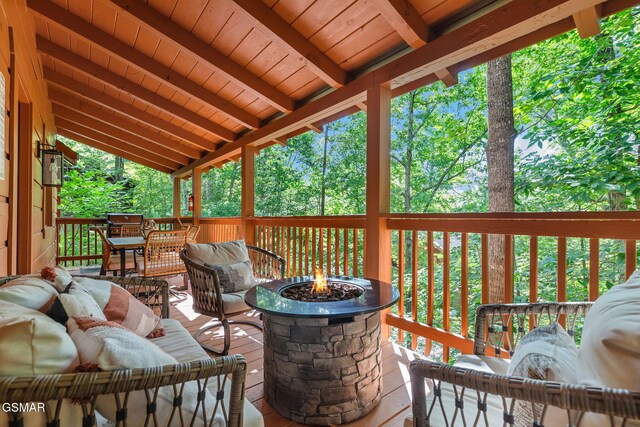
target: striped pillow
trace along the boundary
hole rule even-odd
[[[109,281],[91,279],[89,278],[76,278],[77,282],[86,289],[94,298],[106,317],[106,320],[114,322],[142,337],[154,338],[164,336],[164,330],[160,324],[160,317],[155,314],[150,308],[138,300],[129,292],[116,284]]]

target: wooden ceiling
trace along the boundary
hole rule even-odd
[[[457,72],[579,26],[582,36],[598,33],[598,18],[638,4],[640,0],[194,0],[26,0],[36,23],[37,43],[59,134],[178,177],[189,175],[193,167],[206,168],[239,158],[241,147],[250,143],[259,149],[307,131],[321,129],[322,124],[365,108],[366,91],[377,84],[390,83],[394,96],[435,81],[455,85]]]

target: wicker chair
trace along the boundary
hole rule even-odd
[[[143,254],[143,258],[138,267],[138,272],[140,276],[147,277],[158,277],[182,274],[186,272],[184,264],[180,260],[179,254],[186,244],[187,232],[184,230],[169,230],[165,231],[152,231],[148,234]]]
[[[413,401],[413,426],[430,426],[429,419],[435,415],[433,411],[445,411],[441,388],[443,382],[454,385],[456,396],[472,396],[478,399],[475,418],[478,425],[486,425],[482,421],[486,416],[486,394],[501,395],[504,426],[513,425],[515,402],[524,401],[528,407],[535,407],[533,425],[542,426],[541,415],[546,414],[548,405],[568,410],[570,426],[579,426],[585,411],[609,415],[611,426],[624,425],[623,420],[640,419],[640,392],[627,390],[595,387],[507,376],[454,366],[427,360],[413,360],[410,365],[411,382]],[[474,353],[479,356],[503,357],[511,354],[526,333],[534,327],[559,321],[565,322],[567,331],[577,342],[581,336],[582,320],[593,303],[548,303],[483,305],[478,307],[475,328]],[[454,414],[453,419],[449,418],[447,425],[477,425],[467,418],[466,424],[461,415],[462,402],[452,402],[456,407],[447,408],[445,412]],[[427,384],[434,397],[431,404],[427,404]]]
[[[135,225],[122,225],[120,228],[120,237],[137,237],[142,236],[140,223]]]
[[[230,392],[227,405],[224,392],[213,393],[216,400],[213,410],[223,415],[227,426],[243,426],[244,395],[247,364],[241,354],[151,368],[121,369],[110,371],[17,377],[9,376],[0,377],[0,402],[11,403],[45,402],[47,426],[62,425],[60,419],[63,399],[70,400],[81,406],[84,426],[96,426],[95,402],[99,395],[111,396],[116,402],[119,421],[116,426],[125,425],[129,399],[130,393],[137,390],[144,390],[149,400],[145,410],[155,411],[158,387],[171,386],[175,394],[175,415],[170,422],[170,426],[184,426],[199,425],[196,416],[203,416],[202,399],[195,413],[189,413],[182,405],[182,385],[189,381],[197,381],[199,390],[211,383],[221,387],[230,382]],[[152,308],[164,319],[169,316],[168,298],[168,285],[166,281],[152,279],[91,276],[95,279],[109,280],[119,284]],[[22,425],[23,412],[8,412],[10,425]],[[0,277],[0,286],[6,282],[19,276]],[[155,425],[153,415],[150,414],[145,425]],[[205,424],[211,421],[210,411],[206,416]]]
[[[187,232],[187,242],[193,244],[197,243],[196,239],[200,231],[200,226],[198,225],[192,225],[194,226],[189,226]]]
[[[193,308],[195,312],[216,318],[218,322],[200,330],[193,336],[203,348],[215,354],[227,355],[230,345],[230,324],[247,324],[262,329],[261,323],[237,320],[232,320],[228,318],[251,310],[244,302],[243,298],[244,292],[225,294],[221,290],[217,273],[213,270],[189,258],[185,249],[179,254],[186,267],[191,282],[193,301]],[[277,280],[284,277],[285,260],[273,253],[264,249],[248,245],[247,247],[252,264],[254,277],[259,281]],[[204,333],[219,326],[223,326],[224,336],[224,346],[221,351],[205,344],[200,341],[200,336]],[[236,300],[233,312],[228,309],[229,298]]]
[[[102,243],[102,264],[100,274],[105,275],[111,271],[114,275],[121,271],[121,259],[118,251],[114,251],[113,247],[109,243],[106,236],[104,228],[96,227],[95,232],[100,236]],[[125,268],[126,270],[135,271],[137,265],[134,252],[130,252],[126,254]]]

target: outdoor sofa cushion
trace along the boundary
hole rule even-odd
[[[47,281],[41,278],[34,276],[23,276],[7,282],[0,287],[0,300],[10,302],[31,309],[46,312],[59,294],[57,290]]]
[[[626,389],[640,391],[640,269],[632,274],[625,283],[614,286],[596,300],[585,319],[581,344],[578,354],[577,370],[580,374],[580,380],[583,385]],[[582,426],[593,426],[608,425],[608,417],[590,413],[585,415]],[[640,426],[640,420],[628,420],[626,426]]]
[[[186,243],[186,250],[188,257],[194,261],[203,265],[207,264],[226,265],[239,263],[249,261],[248,251],[244,240],[235,240],[237,241],[214,243],[196,244]]]
[[[254,286],[255,282],[252,270],[251,262],[247,260],[247,261],[231,264],[221,265],[223,264],[205,264],[206,267],[210,268],[216,272],[218,277],[219,283],[224,293],[228,293],[246,290]]]

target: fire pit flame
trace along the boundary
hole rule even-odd
[[[327,281],[325,277],[321,268],[317,268],[315,271],[314,279],[312,283],[311,292],[315,294],[324,295],[332,293],[327,285]]]

